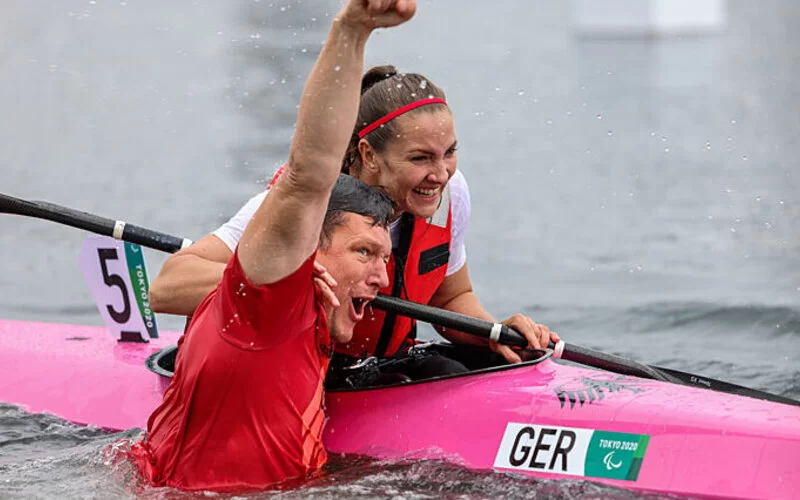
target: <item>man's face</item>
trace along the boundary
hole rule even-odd
[[[351,213],[345,213],[345,222],[334,229],[331,240],[325,249],[320,248],[317,259],[329,272],[337,282],[335,293],[340,303],[339,307],[328,310],[328,321],[332,339],[337,342],[346,343],[351,339],[355,324],[363,318],[366,304],[375,297],[379,289],[386,287],[389,283],[386,267],[391,251],[391,242],[388,229],[373,225],[371,218]]]

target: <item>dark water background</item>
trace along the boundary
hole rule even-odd
[[[457,121],[460,165],[472,189],[473,215],[467,239],[470,269],[476,289],[488,309],[501,318],[522,311],[557,330],[566,340],[679,370],[692,371],[800,399],[800,82],[800,4],[791,0],[729,1],[728,27],[722,35],[662,38],[590,39],[575,36],[568,2],[469,2],[421,0],[417,18],[407,26],[375,35],[368,46],[368,64],[394,63],[402,70],[422,72],[445,88]],[[58,1],[47,5],[13,0],[0,4],[0,193],[50,201],[195,239],[215,228],[262,186],[265,176],[285,160],[301,88],[337,7],[338,1]],[[119,464],[105,446],[137,432],[111,435],[0,405],[0,497],[173,498],[170,492],[136,489],[124,464]],[[44,222],[3,215],[0,219],[0,318],[89,324],[101,322],[76,264],[83,232]],[[337,457],[333,474],[283,497],[435,498],[496,497],[625,498],[627,494],[581,482],[538,482],[500,474],[482,474],[430,462],[388,463]],[[165,257],[150,251],[147,260],[153,275]],[[180,319],[160,316],[161,328],[179,329]]]

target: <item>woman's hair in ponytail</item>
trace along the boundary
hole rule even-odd
[[[391,65],[387,65],[383,66],[377,66],[370,69],[366,72],[362,78],[361,85],[361,95],[362,95],[378,82],[397,75],[397,69]]]
[[[362,165],[358,147],[359,140],[358,132],[371,123],[402,107],[419,100],[434,97],[446,99],[444,92],[424,76],[416,73],[399,73],[393,65],[371,67],[362,77],[361,96],[357,120],[342,166],[342,171],[348,173],[352,170],[358,171]],[[396,135],[396,126],[394,121],[390,121],[364,136],[376,151],[383,151],[390,139]],[[413,111],[424,110],[430,112],[440,110],[445,104],[434,104],[421,107]]]

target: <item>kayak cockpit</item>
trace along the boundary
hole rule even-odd
[[[390,358],[383,359],[367,358],[350,367],[345,368],[343,376],[328,378],[327,391],[349,391],[369,389],[380,387],[402,386],[440,380],[464,377],[534,365],[551,357],[553,353],[552,349],[540,350],[525,350],[525,362],[510,365],[501,356],[490,351],[485,347],[444,343],[428,343],[418,345],[412,348],[414,356],[444,356],[467,366],[468,372],[428,377],[412,380],[407,377],[380,377],[372,376],[397,360]],[[177,352],[177,344],[160,350],[147,358],[145,364],[150,371],[165,379],[172,378]]]

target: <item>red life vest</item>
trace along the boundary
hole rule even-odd
[[[427,305],[445,277],[449,260],[452,219],[449,186],[444,189],[439,208],[431,218],[425,219],[405,213],[401,220],[399,248],[394,248],[386,269],[391,283],[379,292]],[[416,321],[406,317],[385,312],[368,306],[366,317],[355,326],[352,340],[346,344],[334,344],[335,352],[355,357],[374,355],[379,357],[392,356],[404,347],[412,345],[416,337]],[[268,185],[268,191],[287,167],[285,163],[275,174]],[[398,261],[404,262],[399,267]]]

